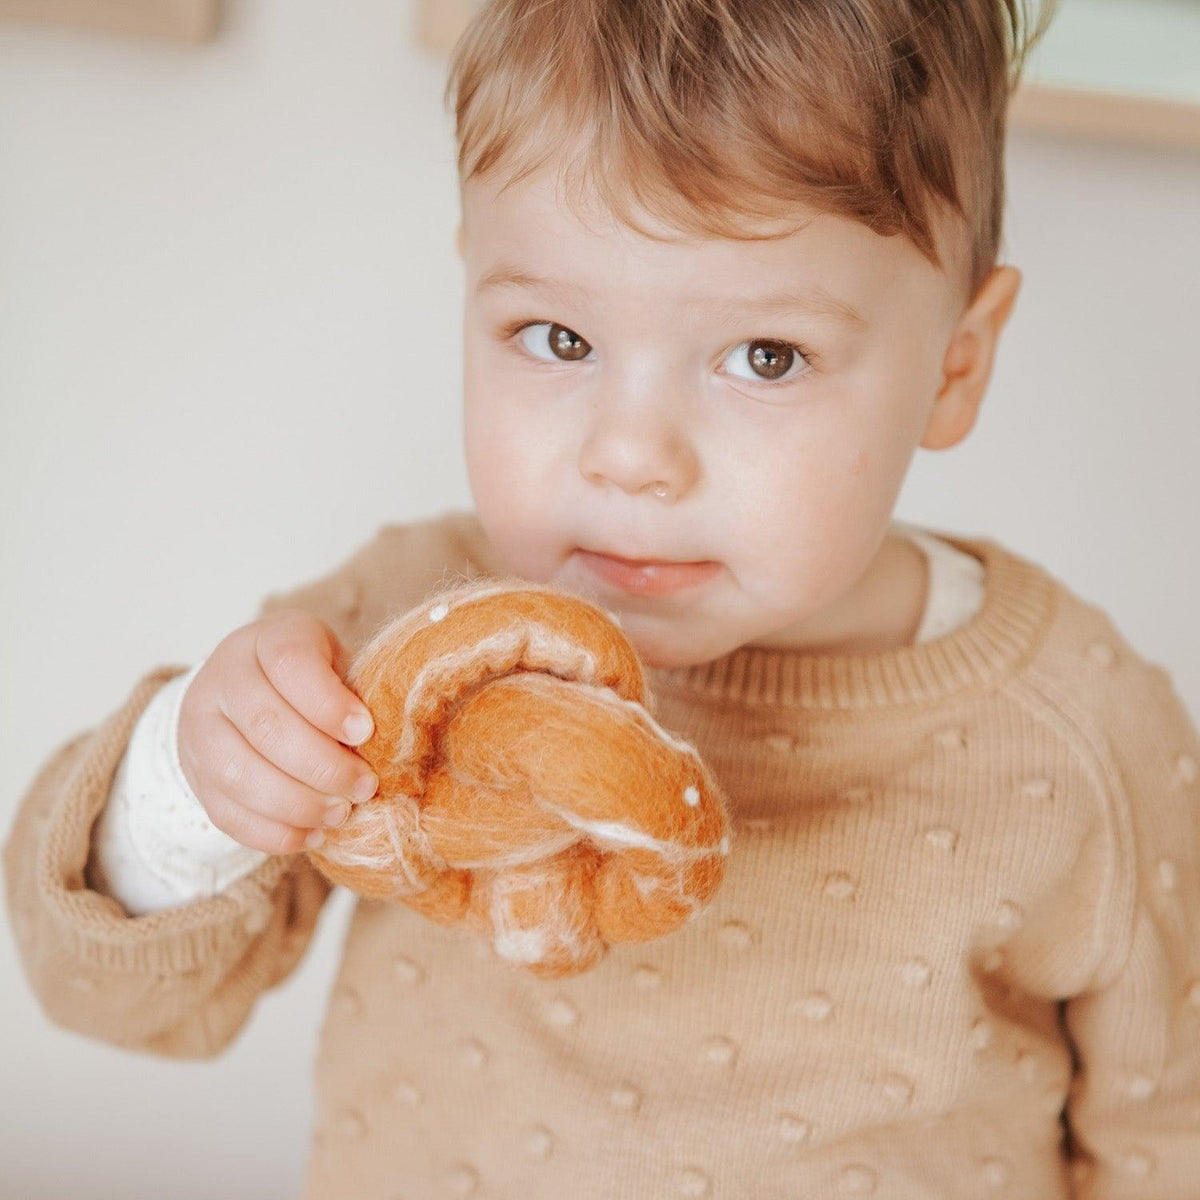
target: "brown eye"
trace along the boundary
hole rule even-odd
[[[567,361],[576,361],[586,357],[591,348],[587,342],[571,330],[566,327],[556,323],[549,323],[549,343],[554,354],[558,357]]]
[[[770,380],[775,380],[786,374],[795,359],[795,354],[791,347],[780,341],[756,340],[748,343],[749,348],[748,357],[751,366],[761,377]]]

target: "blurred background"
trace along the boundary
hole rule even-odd
[[[445,46],[464,5],[373,0],[242,0],[219,11],[215,0],[98,3],[0,0],[0,729],[0,827],[6,832],[37,766],[69,736],[100,723],[151,665],[194,662],[254,613],[262,595],[322,575],[385,524],[471,504],[460,448],[460,272],[452,241],[458,213],[451,120],[441,109]],[[1002,539],[1108,610],[1140,653],[1168,668],[1194,716],[1200,713],[1200,370],[1200,110],[1177,102],[1200,80],[1200,47],[1173,34],[1139,53],[1175,94],[1082,104],[1051,91],[1037,95],[1010,134],[1006,259],[1025,276],[978,428],[962,447],[940,454],[920,450],[897,514],[925,526]],[[46,1022],[20,973],[7,919],[0,929],[0,1199],[195,1200],[223,1192],[265,1200],[298,1195],[309,1136],[311,1062],[352,898],[338,889],[298,974],[262,1000],[237,1042],[216,1062],[168,1062],[95,1044]],[[1161,12],[1197,13],[1196,0],[1171,0]]]

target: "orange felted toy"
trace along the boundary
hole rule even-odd
[[[380,778],[378,791],[308,855],[325,877],[369,898],[402,902],[440,923],[460,925],[487,936],[497,954],[546,978],[581,972],[595,965],[613,943],[645,941],[667,934],[698,913],[719,888],[730,843],[722,792],[691,745],[660,727],[646,708],[651,703],[641,661],[613,618],[595,605],[555,587],[516,580],[488,580],[450,587],[386,624],[354,657],[345,681],[374,714],[375,732],[358,750]]]

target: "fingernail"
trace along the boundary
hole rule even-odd
[[[378,786],[378,778],[372,774],[363,777],[354,785],[353,792],[354,798],[359,801],[366,801],[373,797]]]
[[[338,826],[344,822],[349,814],[350,804],[343,802],[329,808],[326,812],[323,819],[326,826]]]
[[[305,843],[306,848],[313,849],[321,845],[326,835],[322,829],[314,829],[306,836]]]
[[[347,718],[343,725],[344,739],[351,744],[357,744],[367,739],[373,728],[373,721],[369,714],[359,713]]]

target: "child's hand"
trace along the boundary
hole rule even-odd
[[[288,608],[239,628],[221,641],[188,685],[181,704],[178,732],[179,759],[184,775],[214,824],[241,844],[273,854],[297,853],[323,825],[339,825],[349,812],[346,796],[362,801],[373,796],[379,782],[365,761],[347,746],[364,743],[374,730],[370,713],[343,681],[348,660],[333,630],[310,613]]]

